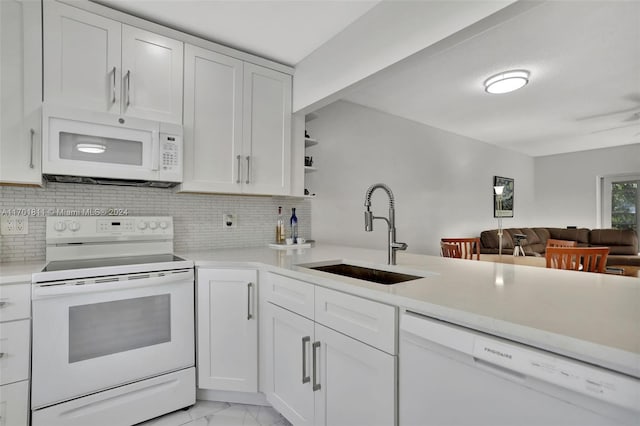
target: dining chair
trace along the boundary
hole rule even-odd
[[[480,238],[441,238],[441,252],[444,257],[455,257],[465,259],[473,260],[475,255],[475,260],[480,260]],[[456,252],[457,256],[447,256],[443,247],[444,244],[449,245],[456,245],[458,248]],[[447,248],[447,250],[453,250],[448,248]]]
[[[604,273],[606,268],[606,263],[609,252],[609,247],[548,247],[545,252],[546,264],[546,268],[562,269],[579,271]]]
[[[441,253],[442,257],[457,258],[462,258],[462,253],[458,244],[441,242]]]
[[[547,239],[546,247],[577,247],[577,241],[565,240],[554,239],[548,238],[550,239]]]

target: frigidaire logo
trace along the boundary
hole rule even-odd
[[[495,355],[509,359],[512,359],[512,355],[507,353],[502,352],[497,350],[486,347],[484,347],[484,351],[491,353]]]

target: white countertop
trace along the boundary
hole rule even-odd
[[[398,306],[444,320],[510,339],[640,377],[640,280],[621,276],[546,269],[546,268],[398,253],[398,266],[386,266],[386,251],[372,250],[318,244],[315,248],[282,251],[263,248],[229,249],[177,254],[195,261],[196,266],[247,266],[266,267],[271,270],[327,287]],[[335,261],[402,272],[426,277],[422,279],[388,286],[339,276],[296,266],[302,264]]]
[[[31,282],[32,278],[32,273],[41,271],[47,263],[44,261],[31,261],[29,262],[18,262],[0,263],[0,285],[6,284]]]
[[[221,249],[204,252],[178,253],[182,257],[195,261],[196,266],[225,267],[260,267],[323,286],[401,307],[454,323],[527,344],[640,377],[640,279],[613,275],[554,270],[544,268],[488,262],[453,259],[398,252],[398,266],[386,266],[386,251],[319,244],[309,249],[277,250],[266,248]],[[388,286],[311,270],[297,264],[338,261],[425,276],[423,279]],[[30,282],[32,273],[42,270],[45,261],[0,263],[0,284]]]

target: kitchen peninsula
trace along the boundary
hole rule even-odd
[[[478,262],[404,253],[398,253],[398,266],[385,266],[386,253],[382,251],[320,244],[312,249],[294,249],[285,251],[257,248],[230,249],[178,254],[194,261],[197,267],[253,267],[262,268],[328,288],[412,310],[450,322],[548,350],[638,377],[640,373],[640,282],[631,278],[604,274],[584,273],[488,262]],[[383,285],[317,271],[298,265],[332,263],[336,261],[423,276],[422,279],[391,285]]]

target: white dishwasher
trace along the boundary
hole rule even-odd
[[[569,358],[407,311],[401,315],[399,359],[399,422],[400,426],[489,425],[495,426],[532,425],[603,425],[640,425],[640,379],[588,364]]]

